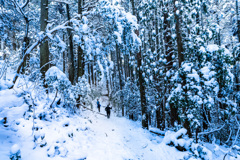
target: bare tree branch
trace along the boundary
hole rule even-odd
[[[26,2],[21,6],[19,7],[22,9],[24,9],[28,4],[30,0],[26,0]]]

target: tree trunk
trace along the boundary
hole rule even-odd
[[[78,78],[83,76],[84,74],[84,70],[85,66],[84,61],[84,54],[82,49],[81,46],[78,46],[78,52],[77,50],[78,54],[78,65],[77,76],[77,80],[78,82]],[[78,0],[78,15],[79,13],[82,17],[82,5],[83,7],[84,0]]]
[[[16,36],[15,32],[11,32],[13,33],[12,40],[12,47],[13,51],[16,51],[17,49],[17,43]],[[14,24],[15,26],[15,23]]]
[[[221,34],[220,33],[221,29],[219,27],[219,30],[217,34],[217,39],[216,40],[218,45],[221,46]],[[216,13],[216,18],[218,26],[220,26],[220,21],[218,13]],[[217,7],[218,5],[218,0],[215,0],[216,4]]]
[[[91,75],[90,66],[90,62],[88,62],[88,82],[91,86]]]
[[[238,40],[240,43],[240,21],[239,17],[238,4],[238,0],[236,0],[236,11],[237,25],[237,32]]]
[[[91,65],[91,77],[92,85],[94,85],[94,67],[93,69],[94,62],[92,60]]]
[[[173,50],[173,43],[171,37],[172,33],[171,32],[171,27],[169,19],[168,11],[165,11],[164,14],[164,26],[163,24],[164,30],[164,34],[165,50],[165,54],[167,61],[166,67],[165,69],[165,73],[173,67],[173,63],[172,56],[174,51]],[[178,120],[177,116],[177,109],[175,106],[174,108],[172,104],[168,104],[170,105],[170,116],[171,126],[174,127],[174,122]],[[163,101],[162,112],[164,115],[165,118],[165,106],[167,97],[166,97],[171,89],[169,84],[168,83],[164,83],[164,88],[165,86],[164,93],[164,97]],[[169,7],[168,3],[166,7]],[[163,122],[164,124],[166,123],[164,122]]]
[[[142,75],[142,62],[141,47],[139,52],[138,52],[136,57],[137,61],[137,66],[139,82],[140,90],[141,105],[142,115],[142,126],[144,129],[148,129],[149,125],[148,127],[148,116],[146,103],[145,86],[144,86],[145,84],[144,79]],[[132,11],[133,15],[137,16],[137,18],[138,18],[137,14],[135,10],[135,7],[134,0],[131,0],[132,7]],[[136,33],[138,37],[139,35],[139,31],[137,30],[134,32]]]
[[[45,78],[45,74],[46,72],[49,68],[49,53],[48,42],[47,40],[43,42],[42,42],[40,46],[40,65],[42,76],[42,78]],[[48,0],[41,0],[41,13],[40,22],[41,24],[40,29],[41,31],[45,31],[47,25],[48,17]],[[43,86],[47,87],[46,85]]]
[[[121,70],[122,66],[121,63],[122,65],[121,61],[122,61],[121,59],[119,46],[117,44],[116,46],[116,50],[117,62],[118,74],[119,78],[118,76],[119,80],[119,87],[121,91],[122,91],[122,73]],[[121,102],[120,107],[122,110],[122,116],[124,116],[124,112],[123,97],[122,92],[121,93],[120,98]]]
[[[109,84],[111,84],[111,88],[113,88],[115,87],[115,82],[114,78],[115,80],[116,69],[116,65],[114,65],[113,68],[113,73],[109,76],[111,76],[112,81],[113,82]],[[112,60],[114,64],[115,61],[115,55],[113,51],[111,51],[111,62]],[[110,72],[108,73],[110,74]],[[111,89],[111,90],[112,90],[113,89]]]
[[[61,54],[63,54],[63,73],[65,73],[66,65],[66,59],[65,55],[66,55],[65,51]],[[65,40],[65,36],[63,34],[63,40]]]
[[[157,59],[161,58],[160,57],[159,54],[160,56],[160,52],[159,37],[159,30],[158,15],[158,11],[156,7],[155,14],[155,23],[156,37],[156,47],[157,55],[158,55]]]
[[[162,128],[161,125],[162,123],[161,110],[159,106],[156,110],[156,127],[160,129]]]
[[[146,102],[145,88],[144,83],[145,83],[144,80],[142,73],[142,68],[141,70],[142,64],[142,59],[141,50],[138,54],[137,52],[137,56],[138,70],[139,79],[140,91],[141,102],[142,116],[142,126],[144,129],[148,129],[148,116]]]
[[[233,62],[235,63],[234,66],[234,71],[235,75],[233,76],[235,76],[236,90],[237,92],[240,91],[239,72],[237,68],[237,64],[238,64],[236,60]],[[238,0],[236,0],[236,9],[237,23],[237,31],[238,41],[240,44],[240,22],[238,8]],[[237,58],[235,54],[234,57],[235,60]]]
[[[75,74],[74,69],[75,71],[74,64],[74,58],[73,47],[72,34],[70,29],[67,29],[68,36],[69,40],[69,46],[68,61],[68,67],[69,79],[72,84],[74,84],[75,83],[74,78],[74,72]],[[70,19],[70,11],[69,6],[70,5],[66,4],[67,18],[69,21]]]
[[[181,29],[181,25],[180,23],[181,17],[177,15],[176,11],[178,10],[176,6],[174,6],[174,12],[175,19],[176,23],[175,28],[176,30],[177,40],[178,56],[179,67],[181,67],[181,63],[184,61],[183,52],[183,45],[182,40]],[[174,5],[175,5],[176,0],[174,0]]]
[[[29,40],[30,42],[29,37],[26,37],[25,35],[23,42],[23,46],[21,60],[25,54],[26,51],[29,44]],[[27,61],[24,61],[22,68],[22,72],[21,70],[22,74],[25,72],[26,67],[29,67],[27,65],[29,62],[30,58],[30,54],[28,54],[26,60]]]
[[[140,50],[137,54],[137,55],[136,59],[137,57],[138,74],[140,90],[141,105],[142,115],[142,126],[144,129],[148,129],[149,128],[148,123],[148,113],[146,103],[145,85],[145,82],[143,77],[142,66],[142,61],[141,48]],[[138,30],[134,31],[136,32],[137,36],[139,36],[139,32]]]
[[[131,0],[132,7],[132,11],[133,15],[137,16],[136,15],[135,6],[134,0]]]

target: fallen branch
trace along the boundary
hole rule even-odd
[[[161,129],[154,128],[150,128],[149,130],[150,132],[159,136],[165,136],[165,132],[160,130]]]
[[[150,132],[159,136],[164,136],[165,134],[152,131],[151,129]]]

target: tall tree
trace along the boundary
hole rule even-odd
[[[77,78],[78,81],[78,78],[83,76],[84,72],[85,64],[84,59],[84,55],[82,47],[79,45],[78,48],[78,63]],[[82,17],[82,13],[84,2],[84,0],[78,0],[78,13],[80,16],[81,19]]]
[[[48,42],[47,40],[43,42],[42,42],[40,46],[40,65],[41,69],[42,77],[45,78],[45,74],[46,72],[49,68],[49,49]],[[41,8],[40,25],[40,29],[41,31],[45,31],[46,29],[46,27],[48,23],[48,0],[41,0]]]
[[[74,63],[74,53],[72,34],[71,29],[67,29],[68,37],[69,45],[68,60],[68,69],[69,79],[72,84],[74,84],[75,80],[74,79],[75,68]],[[69,4],[66,4],[67,18],[69,20],[71,19],[70,14]]]

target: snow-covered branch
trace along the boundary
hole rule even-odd
[[[217,129],[207,132],[203,132],[199,133],[199,135],[203,135],[212,133],[218,131],[219,131],[224,128],[225,124],[223,126]]]
[[[9,88],[11,89],[13,88],[16,81],[18,77],[22,67],[27,58],[27,57],[34,48],[35,48],[43,41],[55,32],[59,30],[65,29],[69,28],[70,29],[72,28],[68,26],[65,26],[70,22],[68,21],[65,22],[61,25],[59,25],[50,30],[45,31],[47,32],[42,32],[39,37],[41,37],[27,49],[23,57],[21,62],[20,63],[18,68],[17,71],[16,76],[15,74],[13,81],[13,85]]]

